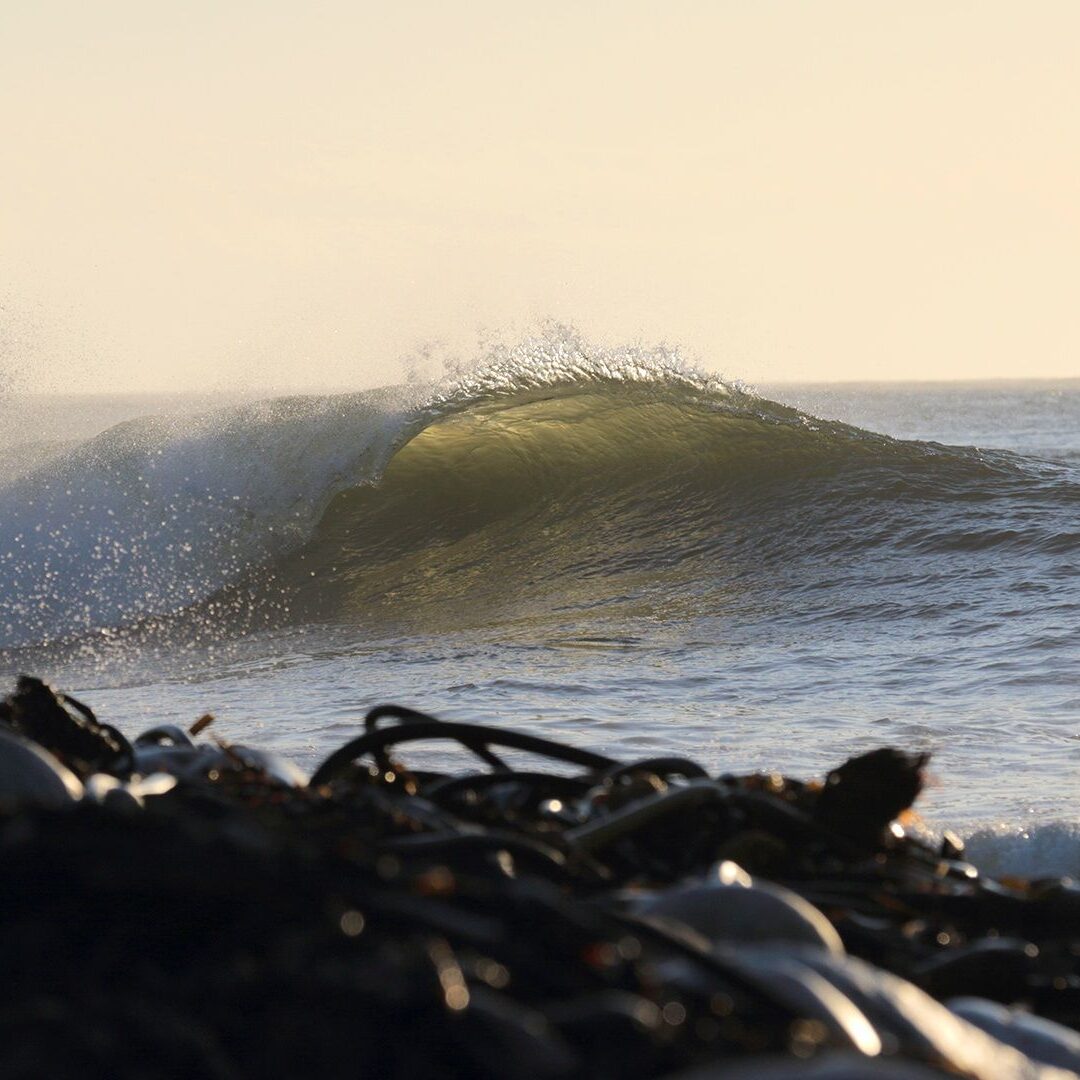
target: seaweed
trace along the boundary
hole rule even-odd
[[[6,991],[0,1011],[0,1075],[435,1077],[659,1077],[687,1072],[777,1061],[840,1063],[892,1055],[931,1075],[1038,1075],[1038,1066],[992,1037],[937,1003],[963,994],[1024,1008],[1071,1028],[1080,1028],[1079,893],[1069,882],[995,882],[964,862],[956,838],[941,840],[895,820],[917,797],[927,757],[886,749],[852,758],[818,784],[772,774],[712,776],[696,762],[668,755],[630,762],[488,724],[449,723],[394,705],[370,711],[358,736],[327,757],[309,779],[274,755],[162,725],[128,741],[69,698],[25,677],[0,709],[0,720],[80,772],[86,793],[59,806],[0,796],[0,956]],[[398,757],[409,744],[451,739],[475,754],[481,770],[457,774],[410,768]],[[512,768],[506,751],[537,756],[551,768]]]

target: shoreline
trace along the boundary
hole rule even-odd
[[[715,776],[678,754],[627,762],[527,734],[434,718],[396,705],[371,710],[362,733],[326,758],[311,777],[278,755],[214,738],[213,718],[152,729],[131,740],[97,720],[90,707],[25,678],[0,708],[0,848],[5,854],[0,950],[22,1021],[0,1056],[45,1054],[54,1076],[83,1075],[92,1059],[117,1076],[136,1075],[130,1024],[150,1045],[163,1075],[289,1075],[305,1056],[309,1075],[357,1075],[349,1045],[380,1061],[380,1075],[489,1076],[731,1076],[866,1075],[890,1062],[897,1076],[1064,1077],[1080,1066],[1080,1011],[1074,1000],[1080,891],[1068,881],[994,881],[967,862],[957,836],[928,837],[908,811],[922,787],[927,755],[884,748],[853,757],[816,784],[768,773]],[[455,742],[476,756],[476,768],[451,774],[408,767],[412,742]],[[83,1026],[92,1013],[98,1041],[88,1044]]]

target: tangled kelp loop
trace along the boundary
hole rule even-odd
[[[937,839],[899,820],[920,790],[927,756],[884,749],[852,759],[815,784],[770,774],[712,776],[695,762],[672,756],[629,763],[520,732],[438,719],[393,705],[371,711],[360,734],[324,761],[311,779],[275,755],[161,726],[128,741],[35,679],[22,681],[0,711],[0,953],[8,989],[0,1013],[0,1072],[5,1076],[591,1077],[738,1076],[1061,1077],[1080,1064],[1080,892],[1068,881],[994,881],[964,862],[956,838]],[[482,770],[457,774],[410,768],[400,758],[408,745],[450,740],[475,754]],[[85,787],[36,799],[42,768],[76,768]],[[91,736],[116,751],[96,758],[87,750]],[[548,764],[520,769],[521,753]]]

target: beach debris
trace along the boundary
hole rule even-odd
[[[188,729],[188,734],[192,737],[199,735],[215,721],[214,715],[209,713],[205,713],[196,720]]]
[[[11,730],[0,727],[0,804],[16,807],[34,804],[55,806],[65,804],[80,798],[83,793],[83,785],[71,771],[43,747]]]
[[[357,735],[307,775],[277,755],[161,724],[129,742],[38,680],[21,679],[0,718],[0,958],[7,992],[0,1013],[0,1075],[439,1077],[583,1078],[588,1077],[948,1076],[1040,1080],[1077,1076],[1080,1017],[1080,891],[1068,881],[995,881],[962,860],[962,848],[898,820],[920,790],[927,756],[887,749],[853,758],[817,784],[775,774],[713,775],[678,756],[626,762],[515,730],[454,722],[392,705],[371,710]],[[449,741],[475,756],[476,771],[444,773],[405,762],[410,744]]]
[[[923,786],[923,771],[931,756],[927,753],[909,753],[892,748],[880,748],[849,760],[828,774],[815,806],[815,815],[819,821],[840,834],[872,844],[879,833],[915,802]]]
[[[0,703],[0,724],[42,746],[82,779],[96,772],[108,772],[119,776],[130,772],[132,764],[131,747],[126,738],[114,728],[97,720],[91,709],[74,698],[55,691],[38,678],[21,675],[17,681],[15,691]]]

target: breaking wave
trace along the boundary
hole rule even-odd
[[[661,589],[670,602],[696,603],[756,567],[786,568],[809,557],[850,559],[869,549],[936,555],[988,552],[1052,554],[1080,550],[1075,512],[1080,486],[1068,467],[969,449],[900,441],[807,415],[693,370],[665,349],[594,350],[567,335],[523,343],[441,383],[322,397],[292,397],[192,416],[156,417],[121,423],[9,482],[0,492],[0,644],[9,646],[84,635],[206,604],[272,609],[282,618],[331,617],[347,611],[440,611],[448,618],[490,618],[510,604],[546,608],[634,603]]]

